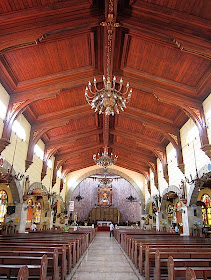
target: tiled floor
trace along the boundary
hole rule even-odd
[[[112,237],[110,238],[108,232],[99,232],[90,246],[84,257],[83,256],[76,268],[73,272],[74,274],[67,277],[67,280],[115,280],[134,280],[143,279],[137,272],[133,265],[122,251],[119,245],[116,240]]]

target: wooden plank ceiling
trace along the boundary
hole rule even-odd
[[[87,103],[84,95],[85,87],[89,80],[93,82],[93,76],[97,78],[99,89],[102,85],[102,76],[104,72],[105,42],[104,27],[99,24],[105,20],[105,3],[101,0],[0,0],[0,76],[1,82],[15,102],[29,101],[24,110],[24,115],[29,121],[32,127],[37,129],[45,127],[44,133],[40,136],[48,148],[54,148],[54,155],[58,160],[62,160],[63,169],[66,173],[93,165],[92,155],[102,151],[103,145],[103,125],[102,116],[96,115]],[[170,140],[167,135],[176,133],[187,120],[187,116],[182,105],[184,99],[192,104],[202,102],[210,92],[210,63],[211,51],[209,39],[210,33],[211,2],[206,0],[139,0],[133,1],[113,0],[118,2],[116,22],[120,23],[120,27],[115,30],[115,45],[112,57],[113,73],[118,80],[122,77],[125,83],[130,82],[133,92],[130,102],[125,111],[110,118],[109,143],[109,151],[113,151],[118,156],[117,165],[142,173],[147,172],[158,156],[156,151],[163,151]],[[186,47],[186,51],[181,49],[174,43],[174,39]]]

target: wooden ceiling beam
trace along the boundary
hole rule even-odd
[[[76,148],[73,149],[73,148],[65,150],[63,150],[55,155],[58,160],[68,160],[68,158],[74,158],[75,156],[79,156],[85,152],[92,150],[94,150],[98,149],[102,147],[102,146],[103,145],[96,142],[92,142],[94,143],[90,143],[85,145],[83,145],[82,149],[80,146],[78,149]]]
[[[125,145],[120,143],[116,143],[110,146],[112,147],[112,148],[118,151],[118,150],[128,152],[128,153],[133,155],[135,156],[139,156],[143,159],[147,161],[155,161],[156,157],[155,156],[153,157],[150,153],[150,151],[148,154],[142,151],[141,149],[133,148],[130,146]],[[117,154],[118,156],[118,153]]]
[[[43,134],[52,129],[60,127],[67,125],[72,120],[78,119],[82,119],[89,116],[93,115],[93,112],[90,110],[78,111],[78,112],[74,110],[74,114],[72,111],[72,114],[68,116],[68,114],[63,115],[65,116],[55,117],[51,116],[53,117],[50,119],[46,119],[48,120],[33,123],[33,130],[37,131],[41,131],[41,136],[40,134],[39,139]]]
[[[57,147],[57,149],[67,146],[75,142],[76,140],[87,137],[94,135],[99,135],[97,134],[102,133],[102,129],[91,129],[93,130],[87,129],[83,129],[85,130],[79,130],[74,133],[69,133],[65,135],[65,134],[59,139],[50,141],[49,143],[46,143],[46,149],[51,149],[49,148]],[[68,144],[68,140],[70,141]]]
[[[175,127],[174,122],[174,121],[166,117],[161,116],[157,114],[155,114],[151,112],[141,109],[140,109],[127,105],[127,109],[125,110],[132,112],[130,113],[134,113],[134,115],[141,115],[145,117],[147,117],[147,119],[153,119],[151,120],[156,121],[164,123]]]
[[[171,133],[175,135],[178,134],[179,130],[179,128],[175,126],[167,124],[162,123],[160,122],[156,122],[151,119],[135,114],[133,113],[135,112],[129,109],[129,110],[126,109],[124,113],[124,117],[135,120],[140,122],[145,126],[153,130],[158,131],[162,134],[166,134]]]
[[[135,164],[131,165],[124,161],[120,160],[119,161],[116,165],[130,170],[133,171],[137,172],[138,173],[144,174],[145,173],[149,173],[149,170],[146,168],[145,168],[142,166]]]
[[[45,114],[43,114],[37,117],[36,120],[39,125],[41,125],[41,123],[45,123],[45,122],[53,119],[64,118],[69,116],[73,117],[74,115],[79,116],[79,112],[82,117],[84,112],[85,116],[89,111],[90,114],[94,112],[90,111],[90,106],[87,104],[84,105],[75,106],[70,108],[69,108],[58,111],[53,112]]]
[[[160,143],[153,141],[149,138],[137,133],[133,133],[129,132],[126,130],[117,128],[114,132],[113,130],[109,133],[111,133],[117,136],[121,136],[122,138],[126,138],[130,140],[134,140],[138,146],[143,147],[147,150],[151,150],[152,151],[157,150],[163,153],[165,153],[165,147],[160,144]]]
[[[135,18],[139,18],[140,20],[140,16],[144,13],[149,15],[150,16],[159,20],[162,17],[164,20],[165,18],[164,23],[171,21],[176,21],[178,26],[180,26],[182,22],[184,25],[186,24],[194,29],[194,26],[196,29],[196,26],[201,27],[206,29],[208,24],[209,27],[211,22],[207,19],[201,17],[186,13],[182,13],[174,8],[173,13],[170,8],[159,5],[159,6],[149,2],[141,1],[136,1],[133,5],[133,11],[132,11]],[[129,9],[125,9],[126,12]]]
[[[122,70],[123,72],[123,76],[125,80],[129,80],[132,87],[150,93],[154,94],[156,98],[158,93],[164,93],[169,94],[170,99],[168,103],[173,99],[177,100],[182,98],[183,96],[185,102],[188,102],[193,105],[200,104],[195,88],[193,88],[187,87],[182,84],[178,83],[177,84],[171,81],[143,72],[141,72],[133,68],[128,67],[124,67]],[[173,101],[172,104],[174,104]]]
[[[131,163],[131,166],[133,166],[132,163],[133,163],[146,168],[146,166],[149,170],[149,168],[153,169],[153,168],[155,164],[155,163],[145,160],[141,157],[138,158],[134,155],[131,156],[133,157],[128,157],[128,155],[124,155],[124,151],[122,155],[122,152],[121,154],[119,153],[118,155],[118,159],[120,159]],[[155,159],[154,160],[155,162]]]
[[[92,158],[88,159],[84,159],[83,157],[83,160],[77,158],[77,160],[69,159],[71,160],[67,162],[63,165],[63,169],[66,169],[67,167],[73,169],[71,168],[77,167],[75,168],[80,169],[84,168],[84,165],[92,166],[95,165],[95,164]]]
[[[128,164],[128,166],[132,166],[131,167],[135,166],[139,166],[146,170],[148,170],[150,168],[150,164],[146,164],[141,161],[128,158],[129,157],[121,157],[120,159],[119,157],[116,163],[117,166],[119,162],[120,163],[124,162]]]

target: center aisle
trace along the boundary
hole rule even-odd
[[[136,271],[134,267],[122,251],[119,245],[114,237],[110,237],[108,232],[98,232],[94,240],[90,246],[87,252],[78,265],[75,272],[72,276],[67,277],[67,280],[103,280],[134,280],[143,279]]]

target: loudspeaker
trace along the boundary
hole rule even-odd
[[[16,206],[8,206],[7,209],[7,214],[10,215],[16,212],[15,211]]]

